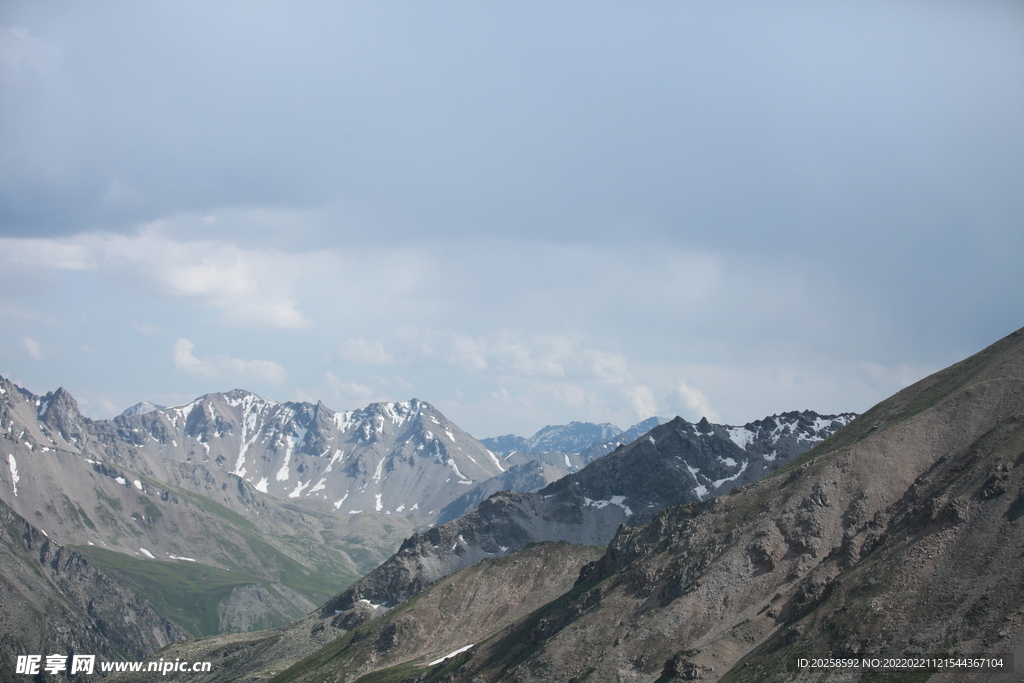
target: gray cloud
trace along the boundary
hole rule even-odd
[[[283,392],[323,385],[336,397],[382,396],[393,390],[359,365],[401,370],[418,393],[493,424],[503,409],[532,421],[616,412],[618,420],[653,406],[734,416],[767,402],[742,398],[743,372],[762,394],[796,399],[798,382],[822,402],[839,403],[831,383],[852,387],[862,403],[917,374],[955,360],[1021,325],[1019,254],[1024,251],[1024,8],[1013,2],[792,2],[777,3],[519,4],[266,3],[3,3],[0,10],[0,275],[5,305],[43,319],[100,325],[98,311],[69,303],[68,291],[132,310],[124,328],[153,330],[151,353],[185,337],[207,348],[251,348],[252,357],[277,357],[290,368]],[[56,384],[59,362],[89,387],[88,366],[70,352],[87,342],[53,335],[23,316],[0,341],[0,359],[26,357],[21,339],[37,339]],[[623,359],[622,381],[602,383],[550,344],[569,339],[573,350]],[[488,400],[457,399],[457,390]]]

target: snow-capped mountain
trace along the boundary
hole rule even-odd
[[[0,377],[0,499],[36,530],[20,530],[75,549],[97,566],[111,568],[155,604],[183,603],[168,616],[193,635],[279,626],[309,610],[388,557],[414,528],[430,523],[437,512],[475,484],[503,471],[497,458],[425,402],[379,403],[360,410],[337,413],[321,405],[271,402],[244,391],[207,395],[185,405],[122,415],[110,421],[83,418],[72,395],[62,388],[39,397]],[[168,581],[150,581],[154,561]]]
[[[481,443],[501,456],[507,456],[516,451],[556,452],[577,453],[593,443],[609,441],[621,434],[623,430],[610,423],[597,424],[588,422],[573,421],[565,425],[547,425],[528,438],[512,434],[481,439]]]
[[[564,425],[548,425],[529,437],[523,437],[512,434],[482,439],[481,443],[499,455],[503,464],[509,467],[526,465],[534,461],[544,462],[568,472],[578,471],[597,458],[609,453],[619,446],[629,443],[659,424],[667,422],[668,418],[652,417],[631,427],[625,431],[610,423],[595,423],[574,421]]]
[[[154,411],[155,410],[163,409],[165,406],[154,404],[148,401],[142,401],[124,410],[121,414],[126,415],[139,415]]]
[[[184,405],[151,411],[140,415],[120,415],[112,421],[121,437],[145,453],[182,462],[196,462],[242,478],[257,490],[280,498],[322,501],[340,513],[380,512],[428,521],[431,515],[475,484],[505,471],[498,458],[427,403],[416,399],[393,403],[375,403],[357,411],[335,412],[320,403],[277,403],[239,389],[223,394],[209,394]]]

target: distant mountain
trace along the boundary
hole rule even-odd
[[[543,461],[571,472],[581,469],[597,458],[609,453],[619,446],[631,442],[657,425],[667,422],[667,418],[652,417],[624,431],[609,423],[594,423],[573,421],[566,425],[548,425],[529,437],[516,436],[512,434],[482,439],[481,443],[500,457],[503,464],[508,466],[523,465],[532,461]]]
[[[416,400],[394,403],[375,403],[361,410],[333,412],[321,403],[276,403],[239,389],[225,394],[209,394],[184,405],[147,412],[140,415],[120,415],[111,422],[119,438],[146,454],[179,462],[196,463],[240,477],[260,492],[286,499],[320,501],[343,513],[377,512],[408,517],[416,523],[429,523],[437,512],[473,484],[499,474],[507,468],[494,455],[426,402]]]
[[[511,434],[481,439],[481,443],[504,458],[514,451],[532,451],[577,453],[593,443],[608,441],[622,433],[621,429],[609,423],[594,424],[596,423],[574,421],[564,425],[548,425],[539,430],[530,437],[522,437]]]
[[[125,410],[120,414],[125,415],[140,415],[158,410],[161,410],[165,408],[164,406],[151,403],[152,402],[144,401],[135,404]]]
[[[38,397],[0,377],[0,458],[0,499],[49,539],[86,557],[91,566],[145,597],[156,609],[194,636],[283,625],[303,614],[391,554],[399,540],[413,530],[413,524],[402,517],[338,515],[325,506],[311,506],[301,501],[287,503],[260,492],[238,477],[198,462],[180,462],[156,456],[137,446],[141,434],[130,429],[148,417],[123,416],[109,422],[83,418],[73,397],[64,388]],[[187,444],[183,431],[169,440]],[[131,439],[121,438],[126,429]]]

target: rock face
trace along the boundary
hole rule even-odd
[[[125,657],[140,659],[173,641],[186,637],[187,633],[154,610],[153,606],[115,578],[99,571],[80,553],[53,542],[0,500],[0,605],[4,617],[0,621],[0,671],[4,680],[15,671],[17,655],[43,655],[72,652],[94,654],[101,660],[116,660]]]

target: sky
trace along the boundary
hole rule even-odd
[[[652,415],[739,424],[784,411],[858,412],[1024,325],[1024,4],[992,1],[568,2],[38,2],[5,0],[0,12],[0,374],[39,395],[63,385],[92,418],[110,418],[140,400],[174,406],[209,392],[242,388],[278,401],[320,401],[338,411],[382,400],[425,399],[475,437],[522,434],[574,420],[630,425]]]

